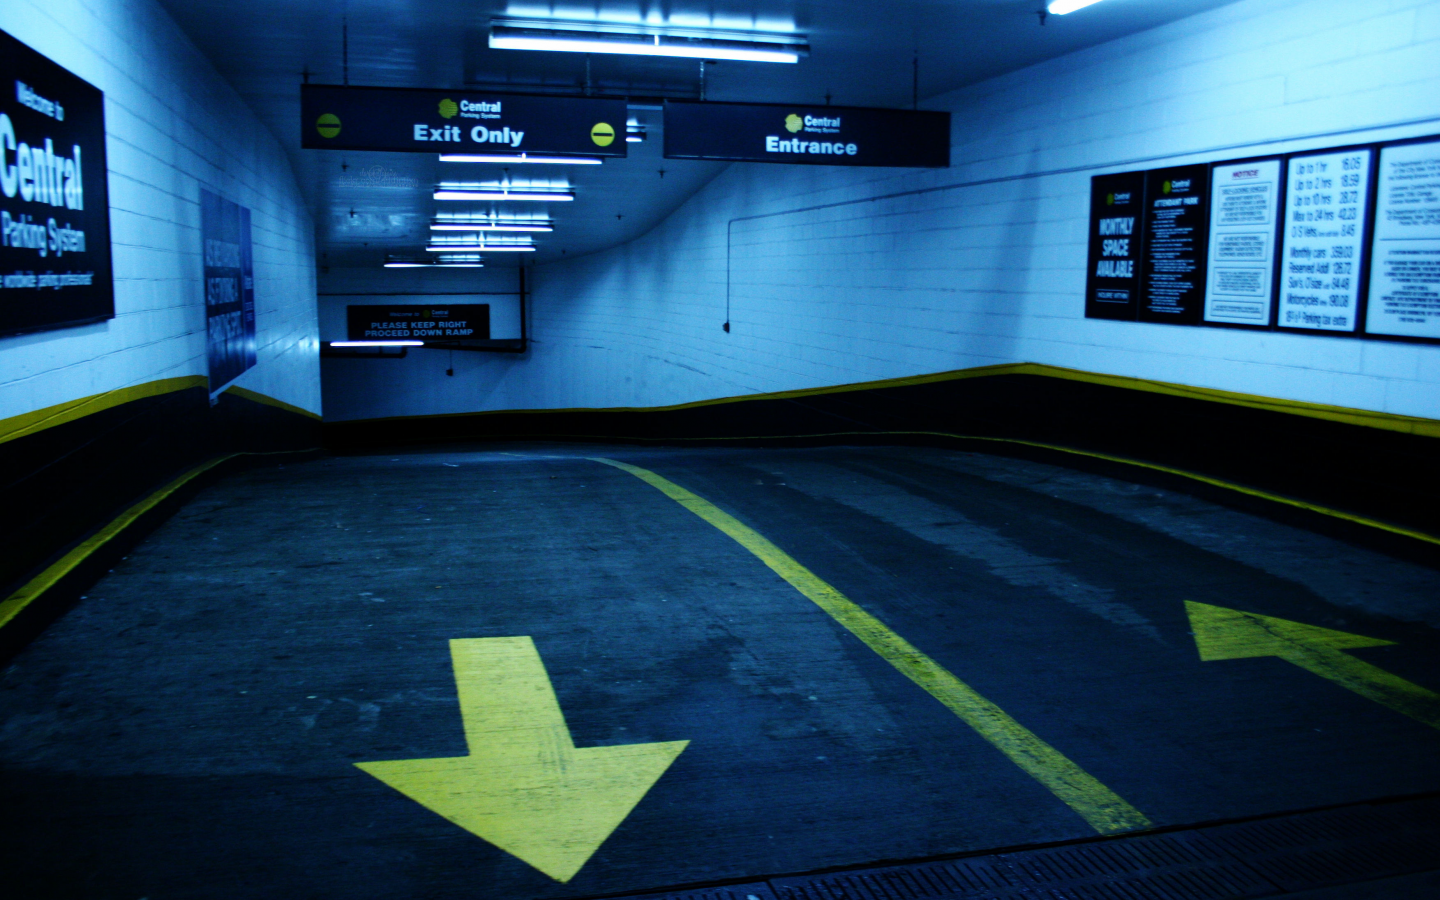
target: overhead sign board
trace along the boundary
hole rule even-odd
[[[1200,164],[1151,170],[1146,175],[1146,225],[1144,249],[1143,298],[1138,311],[1140,321],[1191,324],[1199,322],[1205,282],[1209,197],[1208,183],[1209,165]]]
[[[114,317],[103,99],[102,92],[7,34],[0,32],[0,334],[14,334],[98,321]]]
[[[382,340],[458,341],[490,339],[490,308],[488,304],[431,305],[354,305],[347,307],[348,338],[355,341]]]
[[[304,85],[301,90],[301,135],[303,148],[454,153],[532,153],[618,157],[627,156],[625,133],[627,110],[625,100],[523,95],[472,91],[450,91]]]
[[[1381,149],[1376,184],[1376,208],[1366,328],[1368,333],[1412,337],[1440,338],[1440,140],[1389,146]]]
[[[1366,212],[1371,188],[1371,148],[1294,156],[1289,160],[1281,285],[1277,324],[1282,327],[1353,333],[1358,327]]]
[[[1140,294],[1143,234],[1145,177],[1143,172],[1128,172],[1091,177],[1089,244],[1085,314],[1089,318],[1136,320]]]
[[[1209,243],[1208,286],[1203,317],[1206,322],[1267,327],[1271,321],[1282,163],[1279,158],[1216,165],[1211,172],[1211,213]]]
[[[800,164],[902,167],[948,167],[950,163],[950,113],[944,112],[844,107],[699,102],[666,100],[664,112],[664,156],[668,158],[749,161]]]

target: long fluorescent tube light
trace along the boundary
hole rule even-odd
[[[456,222],[437,222],[430,225],[431,231],[491,231],[514,232],[553,232],[553,226],[546,224],[506,224],[483,222],[466,223]]]
[[[482,200],[547,201],[574,201],[573,193],[559,192],[506,191],[498,190],[456,190],[440,189],[433,194],[435,200],[463,200],[467,201]]]
[[[803,38],[781,35],[717,32],[694,30],[669,30],[665,33],[630,31],[578,24],[566,27],[556,27],[559,23],[493,24],[488,38],[490,48],[617,54],[786,63],[796,63],[809,49]]]
[[[376,341],[334,341],[328,343],[330,347],[374,347],[397,346],[423,346],[425,342],[416,340],[401,340],[387,341],[380,340]]]
[[[1047,7],[1047,12],[1056,15],[1064,15],[1069,13],[1089,6],[1100,1],[1098,0],[1053,0]]]
[[[603,162],[602,158],[596,157],[532,156],[526,153],[517,154],[441,154],[438,159],[442,162],[485,163],[533,163],[599,165]]]
[[[384,263],[383,266],[389,268],[427,267],[431,263],[421,262],[390,261]]]
[[[489,252],[493,251],[526,252],[532,252],[536,250],[535,245],[509,244],[460,244],[447,244],[431,245],[424,248],[429,252],[439,252],[462,251],[475,252],[482,251]]]

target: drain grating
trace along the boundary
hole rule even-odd
[[[643,900],[1232,900],[1272,896],[1336,884],[1351,883],[1440,868],[1440,797],[1363,805],[1169,833],[1143,835],[959,859],[914,863],[812,875],[776,877],[765,882],[644,895]]]

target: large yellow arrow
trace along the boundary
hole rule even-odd
[[[1199,654],[1202,661],[1276,656],[1434,728],[1440,729],[1440,695],[1405,680],[1343,652],[1350,649],[1389,645],[1393,642],[1187,600],[1186,606]]]
[[[559,881],[569,882],[690,742],[686,741],[575,748],[537,649],[529,637],[450,640],[450,647],[469,755],[458,757],[356,763],[363,770],[433,811]]]

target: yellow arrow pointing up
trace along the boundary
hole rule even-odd
[[[685,741],[579,748],[574,745],[540,657],[529,637],[450,640],[450,647],[469,755],[460,757],[356,763],[358,767],[436,813],[563,883],[569,881],[624,819],[689,743]]]
[[[1276,656],[1434,728],[1440,729],[1440,695],[1348,655],[1344,650],[1389,645],[1393,642],[1187,600],[1186,607],[1200,658],[1204,661],[1271,656]]]

